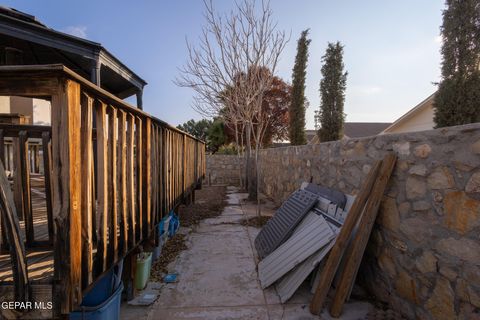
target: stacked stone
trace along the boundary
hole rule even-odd
[[[471,319],[478,315],[480,302],[480,124],[475,124],[415,133],[384,135],[312,145],[261,150],[261,187],[264,193],[279,204],[305,180],[335,188],[347,193],[357,193],[374,159],[379,159],[388,151],[395,151],[399,158],[382,203],[378,219],[367,249],[359,276],[377,298],[388,303],[392,309],[411,319]]]
[[[219,155],[216,154],[212,155],[206,155],[206,183],[210,185],[224,185],[239,186],[240,184],[239,172],[240,168],[244,169],[243,159],[235,155]]]

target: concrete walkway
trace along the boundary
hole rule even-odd
[[[170,267],[170,271],[177,271],[180,277],[177,283],[164,285],[160,292],[160,296],[148,313],[148,319],[154,320],[161,319],[267,319],[320,319],[311,315],[307,308],[312,296],[307,287],[301,288],[287,304],[280,304],[279,299],[273,287],[262,290],[259,283],[256,268],[257,259],[253,243],[259,229],[238,224],[248,215],[255,214],[252,205],[244,205],[245,194],[237,193],[234,188],[229,188],[228,195],[229,204],[219,217],[202,221],[188,236],[188,250],[182,252],[177,259]],[[350,305],[343,319],[362,319],[370,309],[369,304]]]

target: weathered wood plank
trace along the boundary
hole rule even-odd
[[[82,261],[81,246],[81,147],[81,137],[80,133],[81,123],[80,94],[80,84],[66,79],[58,88],[56,94],[52,96],[52,106],[51,110],[52,128],[52,184],[54,196],[53,213],[56,225],[56,234],[54,256],[55,265],[54,272],[54,299],[57,303],[55,312],[61,314],[67,314],[82,301],[81,278],[81,265]]]
[[[152,126],[151,151],[151,158],[150,162],[151,170],[151,186],[152,190],[151,203],[151,212],[152,210],[151,219],[151,226],[156,225],[157,217],[157,185],[158,181],[157,172],[157,148],[156,150],[157,136],[156,127],[153,123]]]
[[[10,249],[10,253],[14,283],[15,297],[15,301],[28,301],[30,296],[29,293],[29,284],[25,250],[23,242],[20,236],[20,229],[12,194],[8,180],[4,169],[3,162],[0,161],[0,210],[2,220],[7,228],[1,230],[6,233]]]
[[[0,130],[3,130],[4,137],[18,137],[21,130],[22,131],[27,131],[30,138],[42,138],[42,134],[47,131],[47,132],[51,132],[51,126],[36,125],[14,124],[0,124]]]
[[[1,233],[1,239],[0,252],[7,252],[9,249],[7,237],[6,232],[6,227],[5,222],[1,215],[0,216],[0,220],[2,232]],[[5,169],[5,147],[4,130],[0,128],[0,159]]]
[[[362,213],[369,195],[377,176],[382,161],[376,161],[370,171],[361,188],[359,193],[356,198],[342,227],[333,247],[329,254],[328,258],[321,274],[320,281],[310,305],[310,312],[316,315],[320,314],[332,282],[341,260],[353,230],[358,221],[358,219]]]
[[[162,127],[159,127],[159,137],[160,141],[159,152],[160,171],[159,180],[160,205],[160,214],[159,218],[162,219],[164,214],[166,214],[165,203],[165,185],[164,187],[165,181],[165,155],[164,151],[165,131]]]
[[[39,77],[31,76],[27,77],[10,74],[10,75],[5,74],[4,78],[2,73],[2,77],[0,77],[0,95],[7,96],[26,96],[33,97],[46,96],[50,96],[56,93],[58,86],[58,81],[56,78],[48,77]]]
[[[108,216],[109,220],[108,225],[109,226],[108,231],[109,240],[108,247],[108,256],[107,254],[108,263],[107,267],[112,266],[118,259],[118,207],[117,202],[118,202],[117,169],[117,142],[118,132],[117,109],[111,106],[108,109],[108,168],[108,176],[107,180],[109,193],[108,212]]]
[[[21,158],[20,145],[19,138],[17,137],[12,139],[13,165],[14,166],[13,175],[13,182],[14,180],[13,186],[14,200],[17,213],[19,219],[24,220],[23,195],[22,183],[21,164],[22,159]]]
[[[22,200],[23,214],[25,225],[26,240],[27,246],[32,245],[35,241],[34,237],[33,218],[31,197],[30,176],[30,164],[28,154],[28,135],[26,131],[20,131],[19,136],[19,168],[21,179]]]
[[[107,236],[108,228],[108,203],[109,191],[107,182],[108,166],[108,158],[107,154],[108,150],[107,143],[107,117],[106,115],[107,105],[101,101],[95,100],[96,118],[96,143],[97,149],[96,153],[97,159],[97,176],[96,174],[97,181],[96,185],[97,197],[97,219],[99,223],[97,231],[97,250],[95,262],[96,264],[96,274],[98,275],[107,269],[107,244],[108,240]]]
[[[346,263],[342,273],[340,275],[340,282],[336,289],[335,296],[329,313],[334,317],[338,318],[342,311],[344,303],[354,282],[368,241],[375,221],[382,198],[396,162],[396,157],[394,153],[389,153],[383,159],[378,178],[375,182],[359,224],[358,229],[347,253],[346,257]]]
[[[51,164],[50,131],[45,131],[42,135],[42,149],[43,153],[44,173],[45,197],[46,202],[47,218],[48,232],[49,236],[49,240],[53,245],[54,238],[54,234],[53,211],[52,204],[53,200],[52,197],[51,174]]]
[[[128,223],[127,192],[127,135],[126,131],[128,125],[126,112],[119,110],[118,125],[118,133],[119,131],[118,144],[119,148],[118,155],[118,176],[120,185],[119,186],[119,206],[120,228],[120,236],[119,247],[121,251],[121,255],[123,256],[127,253],[128,247]]]
[[[183,134],[181,137],[182,145],[182,168],[181,172],[182,178],[182,185],[183,201],[185,202],[187,201],[185,192],[187,189],[187,165],[186,146],[186,138]]]
[[[151,131],[152,123],[150,117],[142,121],[143,125],[142,146],[143,147],[142,154],[142,176],[143,185],[142,196],[142,202],[143,210],[142,208],[143,217],[142,219],[144,224],[143,233],[143,239],[149,238],[152,227],[151,223],[152,221],[151,217],[152,213],[151,206],[152,191],[152,187],[151,164],[151,155],[152,151],[151,140]]]
[[[136,241],[139,242],[143,237],[143,206],[142,202],[143,198],[143,149],[142,141],[143,143],[142,132],[142,120],[138,117],[136,117],[135,131],[136,133],[135,147],[136,163],[136,212],[135,210],[136,218]]]
[[[92,231],[93,209],[93,178],[92,174],[93,164],[93,98],[83,93],[81,97],[81,143],[82,141],[81,149],[82,159],[81,176],[82,180],[81,184],[82,188],[81,215],[82,224],[81,228],[82,246],[82,289],[86,288],[93,280],[93,250]]]
[[[135,147],[134,149],[135,141],[135,120],[133,115],[128,114],[127,119],[127,135],[126,164],[126,168],[127,172],[126,176],[127,180],[127,198],[126,196],[127,204],[127,208],[129,220],[128,237],[128,245],[129,249],[133,248],[136,242],[136,224],[135,201]]]

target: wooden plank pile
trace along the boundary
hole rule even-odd
[[[312,314],[320,314],[342,258],[345,260],[345,264],[339,276],[340,281],[335,291],[335,295],[330,310],[330,314],[335,317],[340,316],[344,304],[351,291],[372,229],[375,221],[382,198],[396,162],[396,155],[389,152],[382,161],[377,161],[372,168],[359,193],[343,225],[321,273],[320,280],[310,305],[310,310]],[[349,242],[354,228],[358,223],[358,227],[353,240]]]
[[[344,195],[335,190],[308,183],[292,194],[258,235],[255,244],[261,260],[258,266],[259,278],[262,288],[275,284],[282,303],[287,301],[305,280],[312,274],[314,296],[310,305],[311,314],[320,314],[331,287],[335,283],[334,299],[330,307],[330,314],[335,317],[340,316],[345,302],[350,296],[361,261],[377,216],[378,210],[396,161],[396,154],[388,153],[383,160],[375,161],[358,194],[354,197]],[[294,205],[296,198],[309,200],[303,200]]]

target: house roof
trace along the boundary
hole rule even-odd
[[[344,125],[344,135],[350,138],[356,138],[376,135],[383,131],[386,128],[391,125],[391,123],[363,122],[346,122]]]
[[[100,85],[121,98],[125,98],[142,89],[147,83],[99,43],[84,39],[51,29],[39,21],[33,16],[14,9],[0,6],[0,43],[8,47],[19,48],[26,53],[23,64],[46,64],[61,63],[90,80],[92,76],[92,67],[96,61],[100,66]]]
[[[344,122],[344,136],[348,138],[356,138],[376,135],[380,133],[384,130],[391,125],[391,123],[371,122]],[[312,141],[315,137],[317,132],[316,130],[306,130],[307,140],[308,142]]]
[[[436,92],[435,92],[422,101],[417,105],[399,118],[386,128],[382,131],[382,133],[386,133],[398,126],[402,123],[414,117],[424,109],[429,107],[432,102],[433,102]]]

